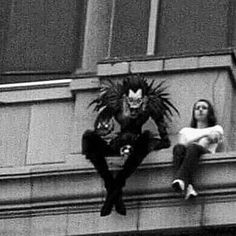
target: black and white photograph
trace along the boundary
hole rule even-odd
[[[211,236],[236,236],[236,0],[0,0],[0,236]]]

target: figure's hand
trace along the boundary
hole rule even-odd
[[[124,145],[126,146],[122,146],[120,149],[120,155],[125,158],[128,158],[131,154],[133,151],[133,147],[130,145]]]
[[[109,119],[111,120],[100,120],[97,124],[95,128],[96,133],[101,136],[106,136],[110,134],[114,129],[114,123],[113,119]]]
[[[170,147],[171,145],[170,140],[168,139],[163,139],[165,140],[161,139],[156,139],[154,146],[152,145],[150,145],[151,149],[148,151],[157,150],[166,149]]]

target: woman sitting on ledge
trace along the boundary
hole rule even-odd
[[[197,193],[193,186],[193,178],[197,168],[200,157],[204,154],[209,153],[215,153],[217,149],[222,142],[223,138],[223,130],[222,126],[218,125],[216,119],[215,113],[213,107],[209,101],[204,99],[200,99],[194,104],[192,114],[192,119],[190,127],[186,127],[180,130],[179,135],[179,139],[178,144],[174,146],[173,151],[173,158],[175,170],[176,172],[174,181],[172,182],[172,186],[176,191],[185,193],[185,198],[186,200],[192,197],[196,197]]]

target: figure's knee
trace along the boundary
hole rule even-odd
[[[86,130],[82,136],[82,140],[87,140],[92,138],[96,136],[96,134],[94,130]]]
[[[141,135],[142,138],[145,139],[149,140],[149,139],[153,138],[153,135],[151,131],[147,130],[145,130]]]
[[[90,130],[86,130],[82,136],[82,154],[84,154],[91,153],[93,150],[96,145],[97,147],[98,142],[98,138],[95,132],[96,131]]]
[[[139,147],[141,146],[139,145],[143,146],[147,146],[148,145],[150,141],[153,136],[151,132],[147,130],[145,130],[139,137],[136,142]]]

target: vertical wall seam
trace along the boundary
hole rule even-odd
[[[140,229],[140,212],[141,204],[139,200],[137,203],[137,215],[136,230],[139,231]]]
[[[200,220],[199,225],[200,223],[200,227],[204,227],[205,223],[205,219],[204,215],[205,209],[205,204],[203,203],[202,202],[201,207]]]
[[[151,0],[150,12],[149,23],[148,35],[147,46],[147,55],[154,55],[155,51],[156,36],[157,22],[157,17],[159,5],[159,0]]]
[[[115,4],[116,4],[115,0],[112,0],[112,6],[111,13],[110,28],[109,37],[108,44],[107,57],[109,58],[111,55],[111,46],[112,42],[113,28],[114,23],[115,9]]]
[[[32,113],[32,106],[34,105],[29,105],[29,115],[28,120],[29,118],[28,124],[28,128],[27,126],[28,132],[26,142],[26,146],[25,157],[24,164],[26,167],[27,163],[27,160],[29,148],[29,144],[30,132],[31,127]]]

